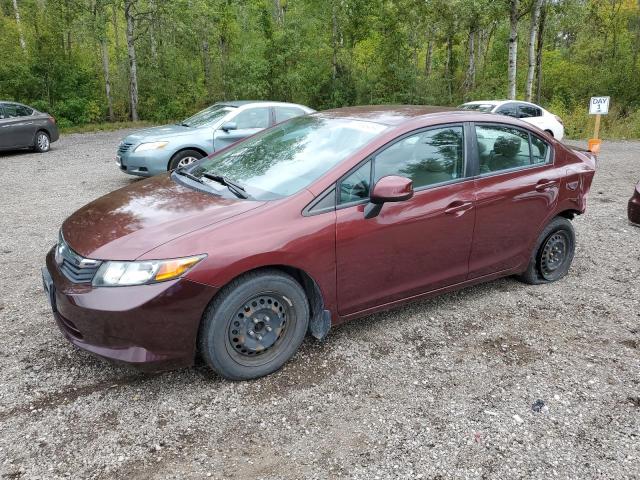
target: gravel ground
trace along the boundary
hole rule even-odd
[[[238,383],[225,382],[202,367],[150,376],[102,361],[69,346],[55,327],[41,284],[39,270],[64,218],[88,201],[134,181],[118,171],[113,160],[115,146],[126,131],[115,132],[64,136],[48,154],[16,153],[0,157],[3,166],[0,247],[0,475],[4,478],[363,478],[504,478],[640,478],[640,231],[626,222],[626,203],[640,174],[640,142],[605,142],[587,214],[575,221],[578,241],[576,258],[569,276],[556,284],[531,287],[506,278],[360,320],[335,328],[323,344],[310,340],[282,371],[257,381]],[[544,404],[538,413],[531,407],[540,399]]]

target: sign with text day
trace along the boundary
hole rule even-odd
[[[609,107],[610,101],[610,97],[606,96],[607,97],[591,97],[589,107],[589,114],[594,115],[604,115],[608,114]]]

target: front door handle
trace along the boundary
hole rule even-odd
[[[536,184],[535,189],[535,190],[539,192],[543,192],[548,190],[553,187],[557,186],[558,182],[556,181],[541,180]]]
[[[456,214],[460,213],[461,214],[472,208],[473,208],[473,202],[467,201],[466,202],[462,201],[454,201],[445,208],[444,213],[449,215]]]

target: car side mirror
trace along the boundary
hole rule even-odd
[[[237,126],[236,122],[225,122],[221,127],[222,130],[228,133],[228,131],[233,130],[237,130],[238,127]]]
[[[412,180],[408,178],[400,176],[384,176],[374,186],[370,195],[370,203],[366,206],[364,212],[366,220],[367,219],[376,217],[380,212],[384,203],[391,202],[398,202],[405,201],[413,197],[414,192]]]

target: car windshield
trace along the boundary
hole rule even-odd
[[[295,118],[256,135],[241,143],[196,164],[190,171],[194,175],[200,177],[209,174],[225,177],[242,186],[250,197],[259,200],[270,200],[289,196],[306,187],[348,156],[366,144],[384,130],[386,126],[371,122],[348,119],[328,118],[320,116],[305,116]]]
[[[207,108],[184,120],[181,125],[189,127],[200,127],[214,122],[220,119],[233,109],[231,107],[216,104]]]
[[[460,106],[459,107],[459,108],[465,110],[469,110],[485,112],[491,112],[494,107],[494,105],[490,104],[464,104]]]

